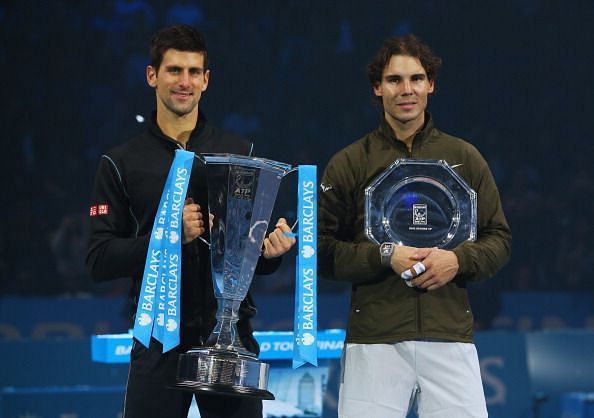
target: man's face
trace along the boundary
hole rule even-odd
[[[391,123],[410,124],[422,126],[424,119],[424,112],[427,106],[428,95],[434,91],[434,83],[428,79],[426,72],[418,59],[410,56],[402,55],[393,55],[383,71],[381,83],[374,87],[375,96],[381,97],[387,121]]]
[[[160,67],[156,69],[151,66],[147,66],[147,83],[156,89],[157,103],[157,110],[169,112],[181,117],[197,111],[197,107],[202,93],[207,89],[209,77],[209,71],[204,69],[204,54],[197,52],[188,52],[169,49],[164,54]]]

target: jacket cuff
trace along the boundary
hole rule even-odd
[[[282,261],[282,256],[277,257],[268,259],[262,256],[260,256],[255,270],[255,274],[262,275],[267,275],[273,273],[277,270],[280,265]]]
[[[457,275],[462,276],[467,276],[472,273],[471,268],[471,264],[469,258],[464,250],[464,243],[452,250],[456,256],[458,260],[459,267]]]
[[[368,248],[367,260],[369,267],[372,272],[377,273],[384,271],[387,268],[381,264],[381,258],[379,248],[380,246],[376,244],[370,244]]]

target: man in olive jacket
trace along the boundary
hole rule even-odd
[[[426,110],[429,95],[433,92],[441,60],[412,34],[403,37],[387,39],[367,69],[374,93],[383,108],[383,117],[378,128],[339,152],[330,161],[323,176],[319,201],[319,262],[321,274],[330,279],[352,283],[352,298],[345,349],[343,355],[343,375],[340,388],[339,416],[345,418],[366,417],[370,418],[405,417],[410,407],[415,407],[420,417],[442,418],[487,417],[478,359],[472,336],[473,319],[465,283],[493,276],[510,259],[511,233],[503,212],[496,184],[485,160],[473,145],[435,129],[431,116]],[[364,229],[365,215],[365,188],[394,161],[401,158],[446,160],[477,194],[477,238],[475,242],[466,241],[451,250],[390,245],[380,256],[380,246],[367,240]],[[407,283],[400,275],[407,270],[415,277]],[[420,274],[411,268],[419,262],[426,270]]]

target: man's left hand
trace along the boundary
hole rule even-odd
[[[275,230],[270,233],[267,238],[265,238],[263,245],[263,256],[268,259],[278,257],[289,251],[296,242],[295,238],[285,235],[285,232],[291,233],[291,229],[284,218],[279,218],[276,224]]]
[[[428,254],[419,254],[418,258],[425,266],[425,272],[411,281],[411,284],[422,289],[433,290],[442,287],[455,277],[459,269],[459,265],[457,257],[454,252],[436,248],[432,248]]]

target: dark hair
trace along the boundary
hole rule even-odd
[[[386,39],[380,49],[367,67],[368,77],[371,83],[374,87],[380,84],[384,70],[393,55],[404,55],[418,58],[426,73],[429,80],[434,82],[441,66],[442,60],[434,54],[429,47],[413,34],[408,34],[400,37],[393,37]]]
[[[172,49],[181,51],[198,52],[202,53],[204,56],[205,69],[208,69],[208,60],[207,47],[203,36],[194,28],[188,25],[176,25],[159,30],[152,38],[150,52],[151,66],[158,71],[164,55],[167,50]]]

